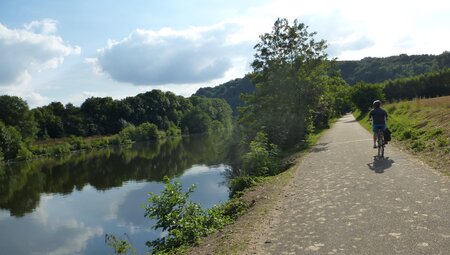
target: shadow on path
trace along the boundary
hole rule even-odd
[[[312,147],[310,151],[315,153],[323,151],[326,151],[328,149],[327,145],[329,144],[327,143],[318,143]]]
[[[384,173],[385,170],[391,167],[394,162],[393,160],[388,157],[384,158],[378,158],[378,156],[374,156],[374,159],[372,163],[369,163],[367,164],[370,169],[376,173]]]

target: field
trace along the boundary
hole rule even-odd
[[[389,104],[382,106],[389,114],[388,126],[392,133],[394,143],[418,156],[424,161],[441,172],[446,175],[450,175],[450,96],[426,99],[418,99]],[[366,128],[368,127],[367,118],[367,114],[362,114],[357,112],[355,115]]]

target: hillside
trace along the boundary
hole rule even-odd
[[[388,85],[389,94],[394,94],[387,98],[391,100],[394,99],[409,98],[418,96],[417,94],[422,92],[414,88],[408,95],[399,95],[393,90],[398,90],[398,87],[406,86],[410,86],[410,82],[417,86],[417,81],[428,84],[433,77],[437,75],[442,75],[442,71],[448,73],[448,70],[443,70],[450,68],[450,52],[445,52],[439,55],[413,55],[409,56],[405,54],[383,58],[373,58],[369,57],[358,61],[337,61],[337,67],[343,78],[349,85],[353,85],[359,81],[367,83],[380,83],[389,80],[393,80]],[[256,89],[249,77],[245,76],[244,78],[238,78],[214,87],[209,87],[201,88],[193,95],[214,98],[221,98],[226,100],[232,108],[234,115],[237,115],[236,107],[242,105],[240,98],[240,93],[251,93]],[[447,95],[447,92],[437,93],[440,95]],[[413,76],[417,79],[408,79]],[[418,95],[430,97],[430,95]],[[421,89],[424,89],[422,85]]]
[[[233,115],[237,115],[237,107],[242,105],[242,101],[240,99],[240,93],[252,93],[255,89],[254,85],[251,82],[250,78],[247,76],[235,79],[220,85],[214,87],[210,87],[200,88],[193,96],[202,96],[210,98],[221,98],[226,100],[230,105],[233,111]]]
[[[337,61],[337,66],[341,73],[342,77],[348,84],[352,85],[360,81],[368,83],[379,83],[391,79],[410,77],[429,72],[433,72],[450,67],[450,52],[446,51],[439,55],[413,55],[409,56],[405,54],[383,58],[376,58],[368,57],[358,61]]]

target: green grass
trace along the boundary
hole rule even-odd
[[[419,156],[431,165],[446,175],[450,175],[450,126],[447,124],[450,123],[450,96],[428,99],[417,99],[410,101],[405,101],[396,103],[388,104],[383,107],[389,114],[388,126],[392,133],[393,140],[402,147]],[[355,110],[354,115],[363,127],[370,130],[370,123],[366,121],[368,118],[368,113],[362,113]]]

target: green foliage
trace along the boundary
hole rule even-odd
[[[72,146],[68,143],[61,143],[50,147],[49,150],[49,154],[52,155],[60,156],[61,155],[68,154],[71,152],[72,148]]]
[[[81,137],[78,137],[72,136],[70,137],[69,138],[69,143],[71,146],[73,150],[82,150],[89,149],[91,148],[90,144],[87,143],[86,140]]]
[[[373,107],[373,101],[378,100],[384,100],[383,87],[380,85],[376,85],[361,83],[357,83],[352,89],[351,98],[354,104],[357,108],[363,112],[366,112]]]
[[[242,161],[242,171],[243,175],[256,176],[269,176],[274,175],[278,173],[280,169],[280,165],[279,152],[278,147],[274,144],[269,143],[267,135],[263,132],[258,132],[254,140],[250,143],[249,147],[249,151],[243,156]]]
[[[230,194],[229,193],[230,198],[232,198],[236,195],[248,188],[252,187],[256,185],[261,181],[261,177],[251,176],[238,176],[236,177],[231,179],[228,185],[229,186]]]
[[[194,96],[190,98],[193,106],[188,112],[186,112],[182,119],[181,124],[182,129],[187,131],[192,134],[197,133],[207,133],[213,131],[221,131],[232,127],[232,112],[230,106],[223,99],[213,98],[207,98]]]
[[[233,198],[221,206],[215,208],[221,208],[222,211],[224,216],[227,217],[231,218],[235,220],[241,215],[248,210],[249,206],[249,204],[248,204],[242,200],[237,198]]]
[[[197,204],[189,200],[189,194],[194,191],[194,186],[190,187],[187,192],[183,192],[181,184],[178,181],[172,182],[167,178],[165,178],[165,188],[160,195],[151,194],[145,209],[146,211],[145,216],[156,221],[154,228],[167,232],[166,236],[157,239],[146,243],[152,248],[152,254],[172,254],[182,250],[188,245],[197,244],[201,237],[205,236],[215,230],[231,222],[231,217],[225,215],[225,209],[218,207],[214,207],[208,210],[204,210]]]
[[[137,254],[136,251],[128,241],[124,239],[121,239],[113,235],[106,234],[105,237],[105,241],[108,246],[114,249],[114,253],[115,255],[119,255],[132,254],[132,255]]]
[[[16,156],[16,159],[21,160],[27,160],[31,159],[33,155],[31,151],[29,150],[25,144],[21,143]]]
[[[10,126],[15,128],[20,134],[23,139],[33,139],[35,135],[36,131],[36,125],[34,121],[33,116],[29,110],[27,103],[19,97],[3,95],[4,96],[0,96],[0,119],[6,126]]]
[[[208,87],[200,88],[193,96],[201,96],[209,98],[220,98],[225,100],[230,106],[235,117],[238,113],[237,108],[244,105],[243,101],[240,99],[241,94],[253,93],[255,90],[255,86],[253,85],[249,76],[244,77],[239,79],[235,79],[214,87]]]
[[[390,101],[406,99],[410,100],[414,98],[424,97],[427,98],[433,97],[450,95],[450,68],[449,68],[423,74],[417,76],[386,81],[383,85],[384,85],[384,92],[386,96],[386,99]]]
[[[294,21],[292,25],[285,19],[278,19],[274,24],[272,32],[260,36],[261,41],[255,46],[256,52],[252,66],[254,70],[252,80],[256,87],[255,93],[243,96],[246,106],[241,108],[241,115],[238,121],[245,127],[244,131],[249,139],[253,139],[258,131],[264,131],[271,142],[283,148],[288,148],[306,139],[309,129],[312,125],[312,115],[313,109],[318,109],[319,101],[325,90],[325,85],[328,78],[328,67],[329,63],[326,59],[326,45],[324,40],[318,41],[314,39],[315,33],[309,33],[305,24]]]
[[[347,83],[352,85],[362,81],[368,83],[380,83],[387,80],[392,80],[400,78],[404,78],[422,74],[429,72],[435,72],[444,69],[450,68],[450,52],[446,51],[439,55],[413,55],[409,56],[405,54],[383,58],[376,58],[368,57],[358,61],[337,61],[338,69]]]
[[[160,138],[159,132],[156,125],[155,124],[147,123],[142,123],[142,124],[136,127],[134,125],[130,125],[125,128],[121,131],[120,131],[119,135],[123,141],[128,139],[134,141],[143,141],[156,140]]]
[[[17,131],[15,127],[9,126],[5,126],[0,120],[0,147],[2,151],[3,157],[6,161],[7,160],[15,159],[22,147],[22,137],[19,131]]]

